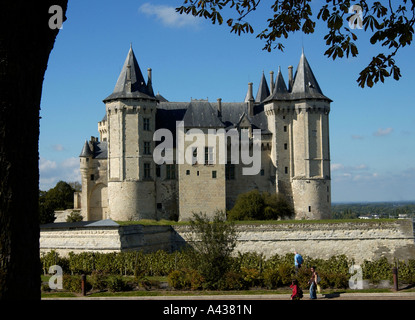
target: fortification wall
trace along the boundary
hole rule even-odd
[[[344,254],[359,264],[365,260],[375,260],[383,256],[391,260],[395,258],[403,260],[415,259],[415,249],[413,224],[411,220],[398,220],[377,222],[372,220],[342,223],[319,223],[313,222],[252,225],[237,225],[238,240],[235,252],[254,252],[263,253],[267,258],[277,254],[283,255],[296,251],[313,258],[327,259],[334,255]],[[69,227],[55,223],[56,226],[42,227],[40,241],[41,252],[47,252],[53,249],[63,255],[69,252],[96,251],[104,252],[134,250],[142,250],[146,252],[159,250],[174,251],[193,239],[189,226],[145,226],[141,225],[104,227],[100,226],[90,226]]]

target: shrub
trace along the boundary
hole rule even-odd
[[[260,273],[257,269],[253,268],[241,268],[242,277],[245,284],[245,287],[252,287],[261,286],[262,284],[262,279]]]
[[[281,281],[279,271],[271,268],[267,269],[266,269],[263,274],[263,281],[265,286],[269,289],[275,289],[280,285]]]
[[[398,276],[399,282],[401,282],[407,284],[414,284],[415,282],[415,260],[410,259],[406,262],[402,261],[397,262],[398,268]]]
[[[79,211],[73,211],[67,216],[66,221],[67,222],[71,223],[72,222],[78,222],[83,220],[83,217]]]
[[[375,283],[373,284],[379,283],[380,280],[392,280],[392,271],[391,273],[392,266],[388,261],[386,257],[383,257],[375,261],[364,261],[362,268],[363,272],[363,278],[365,279],[369,279],[370,282]]]
[[[200,289],[205,285],[205,281],[202,275],[195,270],[191,269],[183,269],[177,270],[171,272],[168,276],[168,282],[170,286],[176,289],[180,290],[187,289],[196,290]]]
[[[195,235],[195,241],[191,243],[195,250],[188,252],[193,263],[193,269],[198,271],[205,280],[206,287],[211,288],[216,288],[218,283],[227,271],[229,271],[232,265],[232,259],[231,255],[236,244],[236,230],[234,224],[225,222],[225,215],[221,212],[217,212],[211,221],[207,218],[206,214],[194,214],[190,222],[190,226]]]
[[[292,283],[293,275],[293,267],[285,263],[283,263],[279,265],[278,270],[281,285],[286,286],[286,285],[290,285]]]
[[[126,291],[130,290],[130,288],[127,284],[127,283],[122,276],[118,275],[112,275],[108,277],[107,277],[106,281],[108,290],[112,292],[117,292]]]
[[[238,272],[233,270],[229,270],[219,282],[218,285],[218,289],[221,290],[240,290],[245,289],[247,288],[242,275],[241,272]]]
[[[187,279],[183,270],[173,270],[168,276],[168,282],[171,287],[179,290],[182,289],[187,288],[189,287],[189,283],[187,283]]]
[[[237,198],[234,206],[228,213],[228,218],[231,220],[276,220],[280,218],[288,218],[294,216],[294,212],[288,201],[280,194],[271,194],[267,192],[260,193],[257,189],[241,194]]]
[[[63,288],[68,291],[78,293],[82,292],[82,285],[81,276],[79,275],[63,275]]]
[[[92,287],[92,289],[100,291],[105,290],[107,287],[107,279],[106,281],[107,276],[105,273],[98,271],[93,271],[91,275],[88,277],[88,281]]]

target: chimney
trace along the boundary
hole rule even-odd
[[[147,69],[148,73],[148,83],[152,83],[152,69],[150,68]]]
[[[222,103],[221,105],[222,99],[220,98],[217,99],[218,105],[218,117],[221,118],[222,116]]]
[[[272,70],[270,73],[270,90],[271,94],[273,93],[274,89],[274,73]]]
[[[250,117],[253,117],[254,97],[253,99],[253,83],[251,82],[249,83],[248,84],[248,112]]]
[[[288,78],[289,91],[291,91],[293,84],[293,67],[291,64],[288,68],[289,80]]]

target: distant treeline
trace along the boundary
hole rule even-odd
[[[333,219],[351,219],[358,218],[363,216],[376,215],[380,218],[397,218],[401,215],[405,214],[409,217],[415,218],[415,201],[413,202],[381,202],[359,203],[332,203],[332,207],[331,210]]]

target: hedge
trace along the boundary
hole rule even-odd
[[[178,251],[170,253],[161,250],[153,253],[133,252],[124,252],[104,253],[92,252],[75,254],[71,253],[66,257],[61,257],[54,250],[41,256],[41,272],[47,274],[49,267],[56,264],[62,267],[64,275],[78,275],[82,274],[91,275],[94,280],[93,287],[99,288],[102,275],[111,275],[116,276],[127,275],[134,276],[138,279],[142,279],[148,276],[168,276],[169,284],[174,288],[195,290],[204,288],[203,278],[196,271],[190,269],[192,256],[185,251]],[[296,277],[303,288],[308,287],[307,283],[310,277],[310,266],[316,266],[322,280],[320,284],[322,288],[348,288],[351,275],[348,271],[354,262],[343,255],[333,256],[328,259],[315,259],[305,256],[303,266],[296,276],[294,269],[294,255],[290,253],[285,255],[275,255],[266,259],[262,254],[252,253],[239,253],[232,258],[230,270],[222,277],[217,285],[217,289],[230,290],[246,289],[253,287],[265,287],[272,289],[290,285],[293,278]],[[365,261],[362,265],[363,279],[367,279],[372,283],[376,283],[382,280],[392,280],[392,267],[397,266],[399,283],[415,284],[415,260],[389,262],[385,257],[375,261]],[[115,276],[111,282],[113,290],[118,290],[122,285],[120,278]]]

